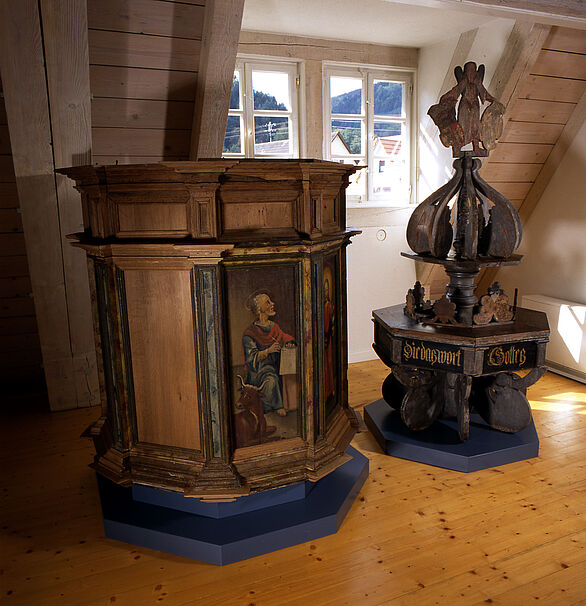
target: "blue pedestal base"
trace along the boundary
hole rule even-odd
[[[102,506],[105,534],[109,538],[219,565],[224,565],[332,534],[337,531],[368,476],[368,459],[350,446],[346,451],[352,459],[312,486],[304,483],[239,498],[236,502],[211,504],[165,491],[145,487],[123,488],[98,475],[98,485]]]
[[[417,432],[409,430],[403,423],[398,412],[394,411],[384,400],[381,399],[366,406],[364,410],[364,421],[385,453],[396,457],[463,472],[472,472],[532,458],[538,456],[539,442],[534,422],[524,429],[514,434],[505,433],[492,429],[476,414],[471,414],[470,425],[470,439],[464,443],[459,440],[456,419],[439,419],[428,429]]]

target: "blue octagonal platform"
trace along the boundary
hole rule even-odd
[[[470,416],[470,439],[461,443],[458,434],[457,420],[453,419],[439,419],[428,429],[416,432],[407,428],[402,421],[398,412],[392,409],[383,398],[366,406],[364,410],[364,421],[385,453],[392,456],[463,472],[473,472],[539,456],[539,441],[534,422],[524,429],[514,434],[506,433],[492,429],[476,413]]]
[[[123,488],[97,475],[106,537],[214,564],[224,565],[332,534],[337,531],[368,476],[368,459],[350,446],[346,452],[352,459],[316,483],[303,483],[242,497],[231,503],[206,503],[174,493],[141,486]]]

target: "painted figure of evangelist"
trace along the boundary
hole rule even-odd
[[[243,334],[242,341],[244,361],[247,371],[246,383],[258,387],[262,386],[261,393],[264,413],[276,412],[279,416],[286,416],[288,410],[293,410],[297,408],[297,403],[290,401],[288,386],[288,379],[294,381],[296,353],[296,346],[295,337],[284,332],[274,320],[270,319],[276,315],[275,305],[267,292],[263,290],[249,296],[246,303],[247,308],[251,311],[255,318],[254,322],[247,327]]]
[[[332,293],[332,273],[330,267],[326,266],[324,269],[324,300],[323,304],[324,332],[324,360],[325,382],[325,399],[328,404],[331,399],[335,399],[335,359],[336,355],[335,348],[335,310]]]

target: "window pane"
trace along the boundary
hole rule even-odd
[[[355,201],[358,197],[362,200],[366,200],[367,174],[365,170],[360,170],[349,176],[349,184],[346,190],[347,201]],[[366,166],[366,159],[362,158],[358,159],[354,158],[338,158],[334,161],[341,164],[345,164],[357,166]]]
[[[386,116],[401,117],[403,114],[403,88],[404,84],[400,82],[396,82],[380,80],[374,80],[374,114],[378,116]]]
[[[331,113],[352,114],[361,115],[363,106],[362,93],[362,79],[358,78],[330,76]]]
[[[381,138],[392,137],[401,136],[402,128],[402,124],[398,122],[382,121],[374,121],[374,134],[375,138]]]
[[[359,196],[361,200],[366,200],[367,174],[365,170],[360,170],[350,176],[349,185],[346,190],[347,198]],[[353,163],[356,165],[364,165],[366,164],[364,160],[358,161],[360,160],[352,161],[349,160],[344,163]]]
[[[289,130],[289,120],[287,117],[277,116],[268,117],[264,116],[254,116],[254,123],[255,130],[254,141],[254,154],[281,155],[290,153]]]
[[[240,88],[240,73],[237,71],[234,72],[232,89],[231,93],[229,109],[241,109]]]
[[[335,155],[358,154],[362,153],[362,120],[341,120],[333,119],[331,125],[331,154]]]
[[[278,110],[289,111],[291,108],[289,86],[289,77],[287,73],[277,72],[253,71],[252,78],[254,105],[254,110]]]
[[[240,116],[228,116],[227,125],[223,147],[223,153],[242,153],[241,142],[241,120]]]
[[[401,124],[390,122],[375,122],[374,127],[376,137],[374,143],[372,174],[372,182],[373,194],[402,202],[408,201],[409,187],[408,157],[406,159],[406,142]]]

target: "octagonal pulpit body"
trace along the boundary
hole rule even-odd
[[[86,431],[96,443],[95,470],[121,485],[143,484],[209,500],[229,500],[249,493],[323,477],[348,460],[345,451],[359,424],[348,405],[345,249],[354,233],[345,226],[345,188],[355,167],[317,160],[207,160],[140,165],[76,167],[59,171],[75,180],[83,200],[85,230],[73,244],[86,250],[91,268],[95,326],[103,396],[102,417]]]
[[[477,327],[474,331],[465,326],[440,326],[420,323],[404,314],[404,306],[398,305],[373,311],[374,331],[374,349],[383,362],[393,370],[383,384],[383,397],[390,406],[398,411],[405,425],[413,430],[426,430],[438,417],[457,418],[459,438],[463,441],[468,440],[470,428],[470,409],[475,409],[490,428],[510,433],[514,433],[527,427],[531,421],[531,408],[526,396],[526,388],[539,379],[545,371],[545,354],[550,331],[545,313],[517,307],[515,319],[511,322]],[[527,372],[523,377],[517,376],[518,371]]]

